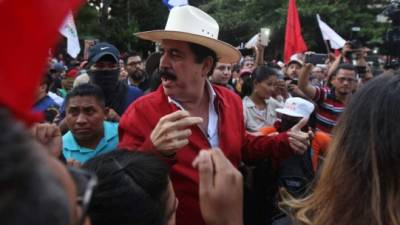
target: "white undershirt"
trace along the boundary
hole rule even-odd
[[[209,113],[208,120],[207,132],[206,136],[211,147],[219,147],[219,143],[218,124],[218,116],[217,112],[215,108],[215,104],[214,103],[216,98],[216,94],[212,87],[211,83],[208,81],[206,81],[208,93],[209,93],[210,99],[208,109]],[[172,103],[176,105],[179,109],[184,110],[185,110],[181,104],[177,101],[173,99],[168,96],[168,99],[169,103]]]

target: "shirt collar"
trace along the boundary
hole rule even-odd
[[[114,138],[118,135],[118,132],[115,132],[114,126],[118,126],[118,123],[108,122],[110,121],[105,121],[103,122],[104,132],[104,137],[107,142]]]
[[[243,103],[246,108],[256,107],[255,106],[255,105],[253,101],[247,96],[245,96],[243,100]]]
[[[249,108],[256,107],[255,103],[248,97],[250,96],[245,96],[242,101],[243,101],[244,106],[247,108]],[[265,99],[266,104],[268,105],[269,102],[272,97],[268,98],[270,99]]]
[[[80,146],[76,141],[71,131],[69,131],[63,136],[65,136],[65,140],[63,144],[65,148],[71,151],[77,151],[82,152],[93,151],[93,150],[83,147]],[[107,144],[111,139],[115,138],[118,134],[118,132],[112,132],[114,131],[113,126],[118,126],[117,123],[107,122],[109,121],[104,121],[103,124],[104,132],[104,136],[97,145],[95,151],[98,147],[102,147],[98,145],[104,140],[105,140]]]

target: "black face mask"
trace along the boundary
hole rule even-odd
[[[115,91],[118,85],[118,81],[120,70],[121,69],[114,69],[112,70],[89,70],[88,72],[93,83],[101,87],[106,95]]]
[[[278,132],[282,132],[290,130],[293,126],[297,124],[297,123],[293,121],[283,120],[281,122],[280,131]]]
[[[282,115],[281,118],[281,125],[279,131],[280,132],[288,131],[289,130],[298,123],[301,119],[302,118],[288,116],[286,115]],[[307,125],[301,130],[306,132],[308,131],[308,127]]]

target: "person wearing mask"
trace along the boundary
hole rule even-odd
[[[108,43],[102,42],[91,47],[89,51],[88,64],[86,65],[91,82],[99,86],[103,90],[106,101],[106,106],[113,110],[120,116],[126,110],[128,106],[138,98],[144,94],[139,88],[135,87],[129,86],[121,81],[119,81],[120,66],[119,61],[120,52],[116,47]]]

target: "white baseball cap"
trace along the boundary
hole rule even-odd
[[[306,100],[298,97],[292,97],[294,98],[289,98],[287,99],[283,108],[276,109],[275,111],[279,113],[294,117],[308,118],[313,111],[314,111],[314,104],[309,101]]]

